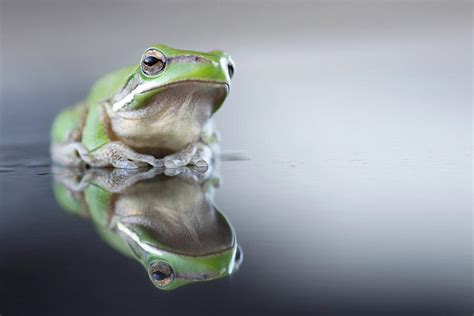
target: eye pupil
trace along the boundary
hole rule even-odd
[[[143,63],[148,66],[152,66],[156,64],[159,60],[159,59],[153,56],[148,56],[144,58]]]
[[[160,271],[154,271],[152,274],[153,278],[157,281],[162,281],[166,279],[169,276],[164,273]]]

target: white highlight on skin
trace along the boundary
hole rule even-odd
[[[125,106],[131,103],[136,95],[139,94],[149,91],[159,86],[156,83],[152,82],[147,82],[149,83],[145,83],[138,86],[122,99],[118,101],[114,104],[112,108],[115,113]]]
[[[142,243],[139,238],[137,234],[133,232],[121,222],[118,222],[117,225],[118,230],[125,234],[126,235],[134,241],[145,251],[149,253],[153,254],[157,256],[161,256],[165,253],[164,252],[145,243]]]

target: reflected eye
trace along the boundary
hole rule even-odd
[[[171,266],[164,262],[154,262],[150,267],[150,275],[154,283],[158,285],[160,287],[164,287],[170,284],[174,279],[174,274],[173,270]]]
[[[155,75],[159,73],[165,68],[166,62],[166,57],[159,51],[155,49],[148,49],[144,54],[144,56],[142,60],[141,65],[142,70],[145,75],[151,76]]]

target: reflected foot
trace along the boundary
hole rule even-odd
[[[192,166],[188,167],[181,167],[173,169],[155,168],[125,169],[119,169],[97,168],[85,169],[77,168],[73,169],[55,166],[52,169],[55,180],[61,183],[71,190],[76,191],[83,191],[86,187],[92,183],[96,184],[110,192],[119,193],[124,191],[139,181],[150,179],[162,174],[169,177],[178,177],[183,179],[189,183],[202,183],[211,178],[212,172],[212,168],[206,167],[205,168]]]

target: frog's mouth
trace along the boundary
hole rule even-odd
[[[169,111],[178,111],[189,106],[204,108],[209,108],[212,112],[216,111],[225,99],[229,91],[229,86],[226,82],[193,80],[188,80],[173,83],[158,87],[146,84],[139,86],[122,99],[113,104],[112,110],[120,117],[130,119],[141,119],[145,116],[153,116],[160,112]]]

